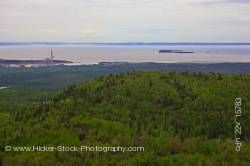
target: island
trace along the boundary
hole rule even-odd
[[[192,51],[175,50],[159,50],[159,53],[184,53],[182,54],[189,53],[196,53]]]

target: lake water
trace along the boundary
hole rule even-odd
[[[8,59],[31,60],[40,60],[50,56],[50,50],[52,47],[55,59],[66,60],[72,61],[77,63],[86,64],[95,64],[101,62],[146,62],[175,63],[173,62],[210,62],[214,63],[219,62],[250,62],[250,45],[174,45],[176,46],[170,45],[139,46],[119,45],[26,45],[18,46],[0,46],[0,59]],[[196,53],[191,54],[173,53],[161,53],[157,52],[161,49],[171,49],[176,50],[191,51]]]

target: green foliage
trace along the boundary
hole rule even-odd
[[[145,146],[145,152],[106,152],[20,152],[0,152],[1,162],[5,165],[18,164],[29,165],[47,165],[51,164],[60,165],[185,165],[203,165],[207,166],[222,165],[250,165],[250,128],[248,124],[249,120],[250,92],[250,77],[246,75],[218,74],[212,73],[205,74],[198,73],[133,72],[98,78],[92,81],[68,87],[64,91],[47,102],[35,104],[9,113],[0,113],[1,126],[0,141],[1,148],[7,145],[25,146],[40,145],[52,146],[63,145],[112,146]],[[235,97],[241,97],[243,109],[241,123],[243,131],[241,136],[243,145],[241,152],[235,152],[234,135],[234,101]]]

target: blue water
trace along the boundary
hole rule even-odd
[[[126,44],[68,44],[44,44],[17,44],[11,45],[5,44],[0,46],[0,59],[18,59],[22,60],[27,59],[37,60],[44,59],[50,56],[50,50],[52,47],[56,59],[68,60],[83,64],[94,64],[105,61],[106,62],[153,62],[167,63],[184,62],[209,62],[213,63],[222,62],[250,62],[250,45],[248,44],[243,45],[237,44],[229,44],[225,45],[221,44],[130,44],[132,43]],[[196,52],[193,54],[159,53],[159,49],[171,49],[178,50],[189,51]]]

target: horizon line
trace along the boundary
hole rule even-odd
[[[88,45],[86,44],[93,45],[250,45],[250,42],[55,42],[57,41],[51,42],[36,41],[30,42],[10,42],[0,41],[0,46],[9,45],[37,45],[41,44],[48,45],[60,45],[73,44],[77,44]]]

